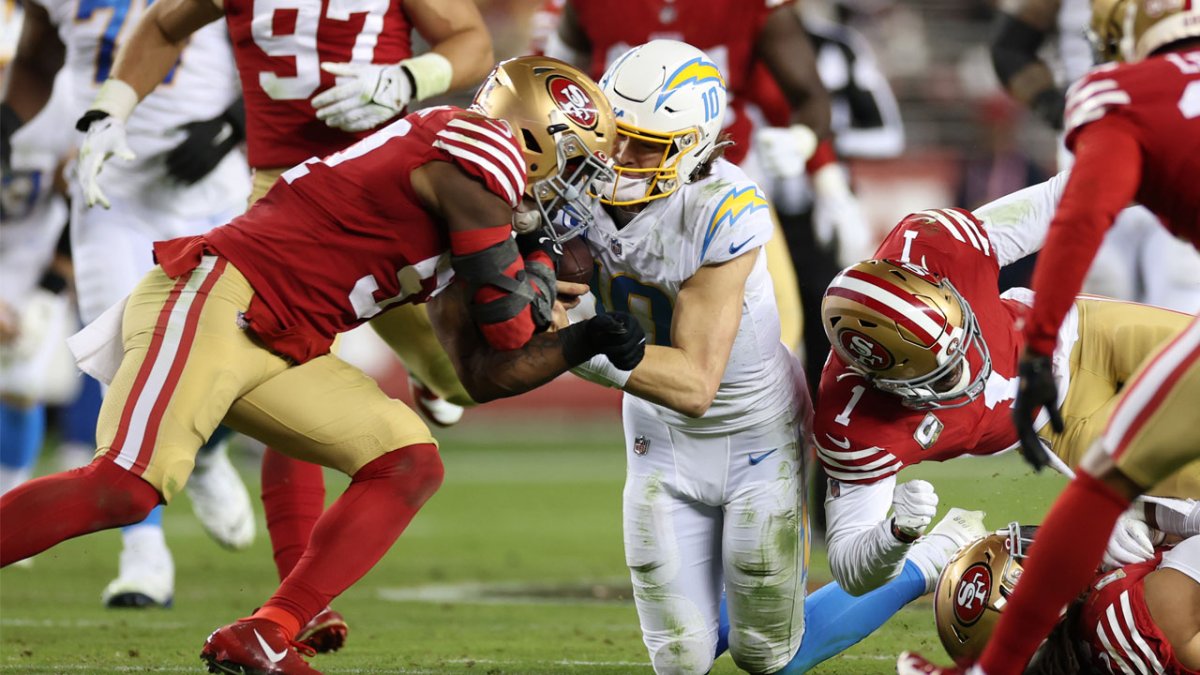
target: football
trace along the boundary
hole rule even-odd
[[[583,284],[588,284],[592,278],[594,265],[593,259],[588,246],[582,237],[575,237],[566,241],[562,245],[563,252],[557,265],[556,275],[559,280]]]

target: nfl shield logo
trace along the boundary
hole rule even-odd
[[[610,240],[610,249],[613,255],[618,256],[622,255],[622,246],[620,241],[617,238],[613,237]]]
[[[650,443],[648,439],[643,435],[640,435],[635,438],[633,448],[636,455],[645,455],[648,451]]]

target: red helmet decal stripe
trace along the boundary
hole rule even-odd
[[[834,285],[827,290],[827,294],[847,299],[863,305],[894,321],[911,332],[930,345],[930,349],[935,353],[942,351],[942,346],[930,332],[908,316],[879,300],[862,292]]]
[[[851,269],[846,272],[845,276],[859,280],[881,289],[897,300],[930,319],[938,324],[937,328],[940,335],[943,317],[933,308],[915,297],[910,290],[899,286],[885,278],[864,273],[858,270]],[[936,281],[926,278],[925,280],[936,285]],[[930,332],[930,328],[926,328],[926,333]]]

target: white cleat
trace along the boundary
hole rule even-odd
[[[464,413],[463,407],[443,399],[410,374],[409,380],[412,397],[417,410],[430,422],[440,427],[450,427],[460,421]]]
[[[958,508],[951,508],[941,520],[912,546],[906,557],[915,564],[926,579],[926,593],[932,592],[943,569],[953,555],[966,545],[988,534],[983,519],[986,514],[982,511],[969,511]]]
[[[132,527],[122,535],[124,547],[119,558],[119,575],[102,592],[102,603],[110,608],[166,608],[171,606],[173,601],[174,567],[170,552],[166,546],[161,527],[156,526]]]
[[[255,518],[248,492],[240,476],[230,461],[227,452],[227,444],[223,443],[214,450],[197,455],[196,466],[185,487],[192,504],[193,511],[209,535],[223,547],[233,550],[241,550],[250,546],[255,538],[256,530]]]

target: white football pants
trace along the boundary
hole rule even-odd
[[[645,643],[656,673],[706,673],[714,661],[722,589],[726,591],[731,624],[730,653],[739,667],[752,672],[769,672],[784,667],[798,648],[803,634],[803,611],[807,566],[807,514],[804,503],[804,459],[801,424],[790,419],[731,435],[698,435],[662,423],[647,403],[628,395],[624,396],[623,415],[628,467],[623,501],[625,551]]]

